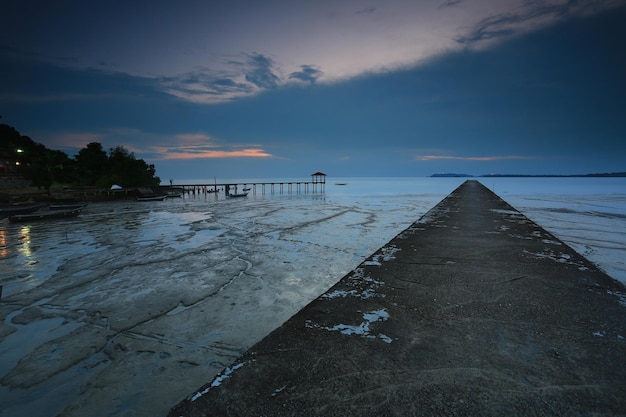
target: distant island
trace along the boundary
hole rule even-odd
[[[440,173],[436,174],[433,174],[429,177],[471,177],[475,177],[472,175],[466,174],[448,173]]]
[[[480,175],[476,176],[468,174],[444,173],[439,173],[433,174],[429,177],[446,177],[463,178],[476,177],[480,178],[489,177],[502,177],[507,178],[518,177],[543,178],[547,177],[552,178],[567,178],[578,177],[576,178],[585,177],[626,177],[626,172],[616,172],[614,173],[606,173],[584,174],[563,175],[553,174],[542,174],[538,175],[522,174],[488,174]]]

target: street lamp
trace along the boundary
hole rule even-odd
[[[19,171],[21,164],[22,166],[21,161],[17,160],[15,161],[16,171],[19,175],[20,173],[20,171]],[[19,158],[19,155],[24,153],[24,150],[20,148],[16,148],[16,152],[18,155]]]

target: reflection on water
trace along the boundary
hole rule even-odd
[[[8,244],[7,240],[8,236],[6,230],[2,229],[0,229],[0,260],[1,258],[5,258],[7,257],[9,253],[8,248]]]
[[[19,238],[21,242],[19,246],[19,251],[23,256],[27,258],[31,258],[33,254],[31,248],[31,234],[30,236],[31,226],[21,226],[19,230]]]
[[[29,226],[15,227],[11,230],[0,225],[0,264],[1,270],[0,279],[0,283],[3,287],[3,296],[10,294],[16,290],[16,285],[19,286],[18,281],[27,282],[31,276],[37,262],[33,255],[32,244]],[[8,225],[8,220],[3,220],[3,222]]]
[[[31,239],[30,232],[30,226],[26,226],[16,227],[13,233],[3,226],[0,226],[0,260],[3,260],[11,256],[14,251],[18,251],[25,259],[32,257]],[[8,220],[0,220],[0,222],[4,222],[8,226]]]

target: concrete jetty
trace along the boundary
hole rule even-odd
[[[171,410],[169,416],[527,416],[626,415],[626,289],[550,233],[535,224],[477,181],[467,181],[411,226],[388,243],[339,282],[250,349],[212,381],[196,390]]]

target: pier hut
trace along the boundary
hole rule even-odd
[[[312,183],[314,191],[315,191],[318,184],[320,184],[320,190],[324,192],[326,179],[326,174],[319,171],[312,174],[311,175],[312,179]]]

